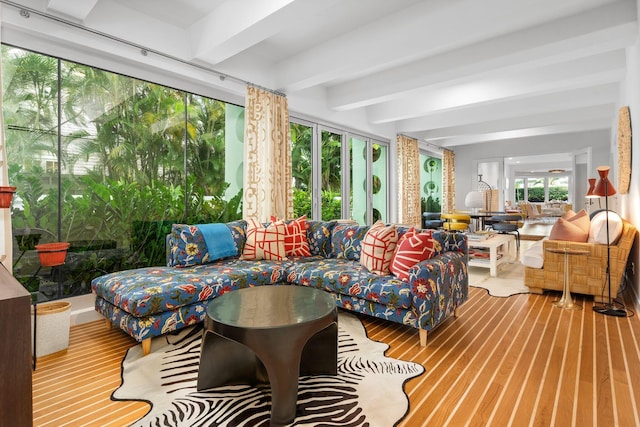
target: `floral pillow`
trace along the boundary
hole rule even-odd
[[[299,256],[310,257],[311,255],[310,249],[307,237],[307,223],[306,216],[302,216],[302,217],[285,223],[286,225],[285,248],[286,256]],[[271,216],[271,222],[276,222],[279,220],[275,216]]]
[[[276,221],[266,226],[254,219],[249,219],[247,222],[246,241],[242,255],[242,259],[249,260],[282,260],[286,259],[285,243],[286,231],[286,226],[284,221]]]
[[[403,281],[408,281],[409,277],[408,272],[414,265],[425,260],[432,258],[435,253],[435,243],[431,231],[417,232],[414,228],[405,233],[399,240],[391,262],[390,269],[391,273]]]
[[[332,231],[337,222],[333,221],[323,221],[307,220],[307,238],[310,249],[311,255],[319,255],[328,258],[332,256]]]
[[[211,262],[217,259],[238,255],[239,251],[238,238],[237,240],[238,231],[233,229],[236,224],[229,223],[225,224],[198,224],[194,225],[180,224],[173,224],[170,236],[168,240],[169,244],[169,251],[167,265],[171,267],[185,267],[204,264]],[[207,239],[207,236],[211,236],[211,227],[217,227],[216,238],[213,239],[213,244],[211,238]]]
[[[361,250],[361,243],[370,228],[369,226],[365,226],[346,224],[338,224],[334,226],[332,234],[331,241],[333,257],[358,261],[360,260]]]
[[[386,275],[391,274],[389,270],[398,240],[398,235],[395,225],[386,226],[381,220],[372,225],[361,242],[362,247],[360,257],[360,263],[372,273],[380,275]]]

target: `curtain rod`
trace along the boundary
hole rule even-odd
[[[429,142],[425,140],[421,140],[412,136],[406,134],[400,133],[396,134],[402,136],[417,140],[419,143],[424,144],[438,150],[444,150],[444,148],[435,144]]]
[[[146,56],[151,53],[164,58],[208,72],[216,74],[221,81],[229,80],[246,85],[250,85],[286,98],[286,94],[245,80],[216,70],[157,50],[153,49],[107,33],[90,28],[69,20],[19,4],[9,0],[0,0],[0,3],[19,9],[20,16],[26,19],[32,14],[99,36],[140,50],[141,55]]]

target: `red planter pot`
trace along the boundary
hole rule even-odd
[[[11,205],[12,199],[14,194],[16,190],[16,186],[0,186],[0,208],[9,208]]]
[[[50,243],[40,244],[35,247],[39,257],[41,265],[45,267],[50,267],[64,264],[69,244],[68,242],[57,242],[55,243]]]

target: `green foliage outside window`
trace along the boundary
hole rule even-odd
[[[47,56],[3,46],[2,57],[4,73],[3,108],[10,183],[18,188],[11,213],[14,234],[30,244],[15,245],[14,274],[28,278],[27,283],[46,282],[29,278],[38,271],[39,261],[34,249],[35,239],[23,238],[33,233],[39,242],[66,241],[72,243],[65,264],[56,270],[56,281],[61,282],[62,294],[46,297],[61,297],[89,291],[88,284],[93,277],[112,270],[165,264],[164,236],[168,233],[167,225],[176,222],[196,223],[234,220],[241,217],[241,190],[236,194],[226,194],[229,185],[225,162],[227,142],[225,103],[78,64],[61,61]],[[61,114],[58,118],[58,98],[61,104]],[[58,78],[62,90],[58,94]]]

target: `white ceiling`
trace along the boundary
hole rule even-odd
[[[312,105],[319,105],[335,117],[348,114],[363,118],[373,128],[380,126],[444,147],[537,135],[549,135],[610,129],[615,122],[621,82],[625,77],[626,59],[625,48],[635,42],[638,35],[636,0],[198,0],[23,0],[18,3],[159,52],[285,93],[298,108],[304,108],[306,97]],[[3,17],[3,29],[30,25],[16,19]],[[55,31],[51,31],[51,37],[69,37]]]

